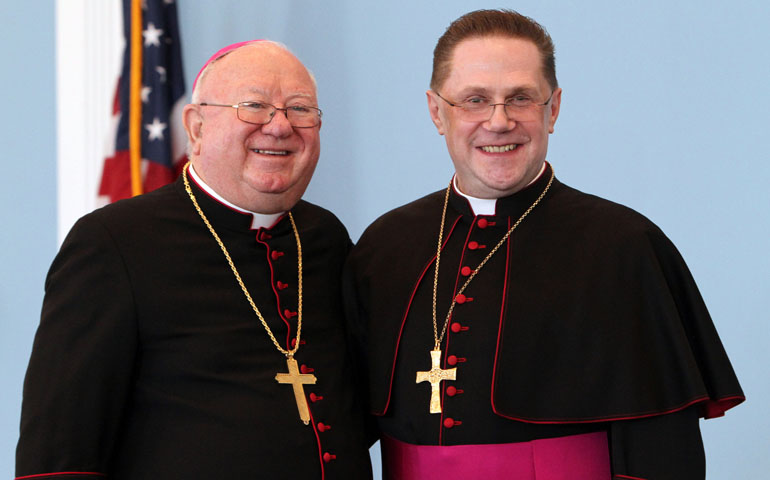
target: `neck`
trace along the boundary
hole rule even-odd
[[[460,188],[457,181],[457,174],[453,178],[453,187],[457,193],[468,200],[474,215],[495,215],[497,198],[490,199],[474,197],[463,192]],[[544,161],[538,174],[523,188],[525,188],[531,185],[541,177],[546,168],[546,164]]]
[[[265,228],[271,227],[285,212],[280,212],[272,214],[263,214],[247,210],[236,205],[230,202],[220,195],[201,178],[196,172],[192,164],[189,164],[189,173],[191,177],[200,188],[207,194],[219,202],[232,209],[243,213],[252,215],[252,229]]]
[[[453,187],[456,192],[468,201],[475,216],[476,215],[494,215],[496,210],[496,203],[497,199],[488,199],[473,197],[462,192],[457,183],[457,174],[453,178]]]

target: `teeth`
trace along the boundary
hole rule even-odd
[[[480,148],[485,152],[490,153],[501,153],[511,151],[518,147],[516,144],[508,144],[510,145],[498,146],[484,146]]]
[[[260,154],[271,155],[288,155],[288,151],[276,151],[272,150],[254,149],[253,151],[256,153]]]

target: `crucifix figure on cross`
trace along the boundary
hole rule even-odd
[[[430,413],[442,413],[441,405],[439,393],[439,388],[441,380],[456,380],[456,367],[444,370],[440,368],[441,354],[441,349],[435,349],[430,352],[431,358],[431,370],[427,371],[417,371],[416,383],[429,382],[431,386]]]
[[[287,357],[288,373],[277,373],[275,377],[276,381],[282,384],[291,384],[293,387],[295,399],[299,413],[300,418],[306,426],[309,424],[310,416],[303,386],[305,384],[315,384],[317,379],[313,374],[300,374],[296,360],[291,356]]]

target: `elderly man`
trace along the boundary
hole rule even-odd
[[[511,11],[476,11],[457,19],[439,40],[434,53],[433,76],[427,98],[431,119],[446,142],[456,173],[447,188],[385,214],[367,229],[349,259],[350,315],[357,317],[362,350],[368,357],[369,402],[382,430],[383,463],[387,478],[405,480],[485,478],[526,480],[691,479],[704,478],[704,457],[698,417],[715,417],[743,400],[743,394],[690,273],[673,245],[653,223],[630,209],[578,191],[559,182],[546,158],[548,140],[558,117],[562,92],[556,81],[553,44],[547,32],[533,20]]]
[[[25,383],[20,438],[17,451],[17,475],[22,478],[199,479],[328,479],[371,478],[371,469],[343,331],[340,286],[341,264],[351,245],[346,230],[332,213],[301,200],[319,158],[321,117],[312,74],[284,47],[266,40],[227,46],[208,61],[194,87],[193,102],[183,112],[190,148],[190,165],[176,183],[85,215],[71,230],[48,274],[43,311]]]

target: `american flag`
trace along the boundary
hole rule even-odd
[[[174,181],[184,163],[185,134],[181,123],[181,111],[185,103],[185,88],[181,56],[180,39],[175,0],[122,0],[125,43],[122,71],[118,82],[113,109],[114,134],[111,143],[115,147],[105,157],[99,194],[102,199],[110,202],[147,192]],[[141,110],[141,116],[131,117],[132,104]],[[132,53],[141,52],[140,56],[132,57]]]

